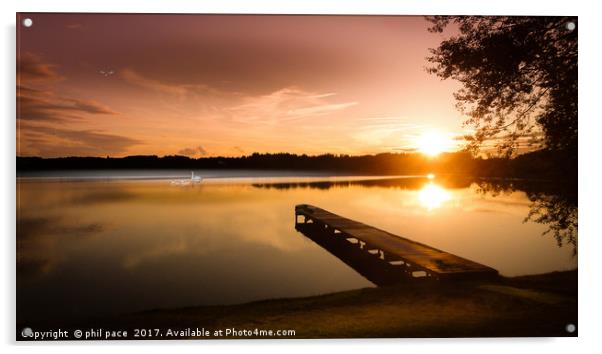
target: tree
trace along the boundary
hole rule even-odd
[[[463,87],[454,94],[459,110],[468,117],[464,124],[475,129],[474,135],[466,137],[469,149],[476,153],[490,146],[494,146],[499,154],[510,156],[520,148],[545,148],[577,159],[577,18],[568,17],[432,16],[426,19],[432,23],[429,32],[442,33],[447,26],[458,32],[431,50],[431,54],[427,59],[432,65],[426,70],[444,79],[452,78],[459,81]]]

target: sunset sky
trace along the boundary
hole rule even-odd
[[[261,152],[361,154],[408,151],[418,148],[425,134],[436,135],[451,143],[444,147],[452,151],[457,143],[453,138],[468,133],[462,127],[463,118],[455,108],[452,93],[459,87],[455,81],[443,81],[425,71],[428,48],[436,47],[446,35],[427,32],[428,23],[421,17],[172,15],[20,14],[18,18],[17,131],[17,155],[22,156],[122,156],[140,154],[203,156],[235,156]],[[21,22],[25,17],[33,19],[33,27],[22,27]]]

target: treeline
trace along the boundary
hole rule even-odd
[[[117,158],[109,157],[63,157],[57,158],[17,157],[16,167],[18,171],[81,170],[126,169],[235,169],[324,171],[390,175],[399,174],[451,173],[484,176],[495,176],[536,177],[559,176],[577,179],[577,156],[564,156],[548,151],[541,150],[521,155],[515,158],[486,158],[474,157],[467,152],[444,153],[435,158],[429,158],[419,153],[387,153],[359,156],[326,154],[314,156],[285,153],[267,154],[255,153],[251,155],[238,157],[211,157],[191,158],[184,156],[130,156]]]

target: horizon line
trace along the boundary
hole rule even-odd
[[[249,154],[232,156],[217,155],[213,156],[205,156],[193,157],[185,155],[177,154],[157,155],[159,154],[140,154],[120,156],[112,156],[108,155],[104,156],[82,155],[49,156],[29,155],[24,156],[16,155],[16,158],[33,158],[48,159],[71,158],[88,158],[115,159],[137,157],[152,157],[161,158],[172,157],[187,158],[192,160],[218,158],[239,158],[252,157],[256,155],[264,156],[267,155],[289,155],[299,157],[321,157],[325,156],[344,157],[362,157],[384,155],[396,155],[419,156],[431,159],[443,155],[470,153],[464,150],[458,150],[456,151],[450,151],[442,152],[436,156],[429,156],[421,152],[386,152],[359,154],[332,153],[328,152],[319,154],[314,154],[283,152],[254,152]]]

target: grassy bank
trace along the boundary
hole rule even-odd
[[[577,270],[511,278],[501,278],[497,281],[484,283],[424,284],[406,284],[383,288],[370,288],[302,298],[276,299],[229,306],[211,306],[155,310],[81,322],[67,327],[116,329],[155,328],[168,329],[203,328],[211,330],[231,328],[242,329],[294,329],[296,334],[288,338],[348,338],[381,337],[534,336],[572,336],[564,330],[568,323],[577,324]]]

